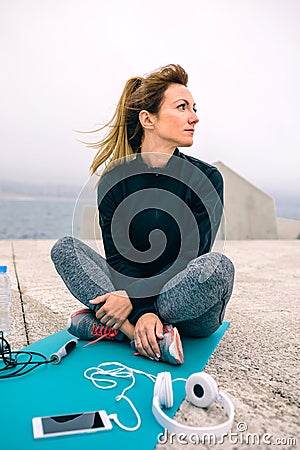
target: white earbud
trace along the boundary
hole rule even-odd
[[[196,433],[200,436],[206,434],[212,434],[219,438],[231,429],[234,417],[234,407],[231,401],[227,395],[219,391],[215,380],[209,375],[203,372],[195,373],[190,376],[186,382],[186,390],[187,400],[197,407],[206,408],[216,401],[223,406],[228,416],[228,420],[223,423],[214,426],[204,427],[194,427],[181,424],[167,416],[161,408],[169,408],[173,406],[173,393],[171,375],[169,372],[160,372],[157,376],[154,388],[154,394],[152,406],[152,411],[158,423],[171,432],[178,433],[184,433],[188,435]]]

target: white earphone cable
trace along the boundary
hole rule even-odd
[[[157,376],[142,371],[137,369],[130,368],[123,364],[118,362],[103,362],[97,366],[88,368],[84,372],[84,377],[90,380],[98,389],[110,389],[117,386],[117,381],[106,377],[111,377],[127,379],[131,379],[130,385],[123,389],[120,395],[116,396],[116,401],[120,401],[122,398],[127,401],[134,413],[137,419],[137,424],[133,427],[128,427],[122,424],[119,420],[117,414],[111,414],[107,416],[116,423],[121,428],[127,431],[135,431],[141,426],[141,418],[139,413],[130,399],[124,394],[135,385],[135,374],[140,374],[149,378],[153,383],[161,381],[158,385],[158,396],[154,396],[152,406],[152,411],[157,421],[171,432],[182,433],[215,434],[218,438],[231,429],[234,418],[234,406],[228,396],[218,390],[216,383],[208,374],[200,373],[192,374],[187,380],[184,378],[177,378],[171,381],[186,381],[186,385],[187,399],[194,405],[203,408],[209,406],[215,399],[224,409],[228,416],[227,421],[220,424],[208,427],[194,427],[181,424],[170,418],[162,411],[160,403],[168,408],[173,405],[173,394],[171,384],[165,381],[171,379],[170,372],[162,372]],[[194,386],[200,383],[205,395],[198,397],[194,391]]]
[[[135,431],[141,426],[141,418],[139,413],[129,398],[124,394],[135,385],[135,374],[140,374],[146,376],[154,383],[156,379],[155,375],[144,372],[140,370],[131,368],[119,362],[102,362],[98,366],[89,368],[84,371],[84,377],[90,380],[96,388],[103,389],[111,389],[117,386],[117,381],[112,379],[104,378],[105,377],[123,378],[123,379],[127,378],[132,380],[129,386],[123,389],[120,395],[116,396],[116,400],[120,401],[122,398],[128,402],[137,418],[137,424],[133,427],[127,427],[119,422],[117,414],[110,414],[108,417],[113,420],[121,428],[127,431]],[[180,380],[178,379],[173,381]]]

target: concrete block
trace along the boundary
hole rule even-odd
[[[277,226],[274,200],[265,193],[236,173],[220,161],[213,164],[220,170],[224,180],[224,204],[225,218],[219,233],[220,237],[228,240],[245,239],[277,239]]]
[[[281,239],[300,239],[300,221],[298,220],[294,220],[283,218],[277,218],[277,222],[278,238]]]

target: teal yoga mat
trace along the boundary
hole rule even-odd
[[[125,400],[117,402],[115,398],[130,383],[129,379],[118,380],[118,387],[104,391],[94,387],[90,380],[85,379],[83,375],[85,369],[106,361],[117,361],[126,365],[155,375],[162,371],[170,371],[173,378],[180,377],[187,378],[190,374],[203,370],[211,355],[228,327],[228,322],[224,322],[220,328],[210,336],[205,338],[183,338],[185,362],[182,366],[172,366],[166,363],[149,361],[145,358],[133,355],[128,344],[115,342],[103,342],[83,348],[84,342],[80,340],[74,351],[65,358],[57,365],[49,364],[39,367],[30,373],[18,378],[0,380],[0,446],[2,450],[74,450],[111,448],[116,449],[152,449],[156,446],[158,435],[164,431],[152,415],[153,382],[145,376],[136,375],[136,385],[125,394],[131,399],[141,415],[142,425],[136,432],[128,432],[123,430],[113,423],[113,429],[109,431],[48,438],[35,440],[33,436],[31,418],[37,416],[66,414],[103,409],[109,414],[117,412],[120,422],[132,428],[136,423],[136,417]],[[43,353],[47,356],[56,351],[71,337],[65,329],[38,342],[25,349]],[[166,414],[173,417],[185,396],[185,383],[180,381],[173,384],[174,396],[174,405]]]

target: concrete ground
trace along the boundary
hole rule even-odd
[[[234,261],[236,269],[235,287],[232,298],[228,306],[225,319],[232,323],[207,365],[206,371],[215,378],[220,388],[230,396],[235,406],[235,418],[232,434],[226,437],[223,442],[200,444],[194,436],[162,436],[158,449],[206,449],[279,448],[285,449],[300,448],[299,423],[299,320],[300,264],[300,240],[286,241],[228,241],[223,252]],[[56,273],[49,256],[49,250],[55,241],[17,240],[1,240],[0,245],[0,265],[7,264],[13,287],[12,330],[9,340],[14,350],[21,349],[25,346],[64,328],[69,314],[82,305],[71,296]],[[184,401],[176,415],[179,421],[196,426],[215,424],[222,419],[222,412],[215,406],[203,411]]]

